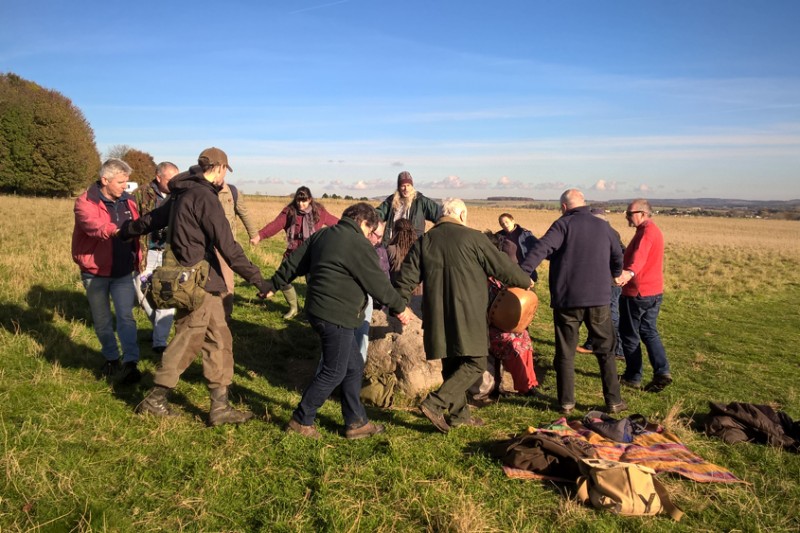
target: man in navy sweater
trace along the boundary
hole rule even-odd
[[[549,281],[554,320],[556,353],[554,363],[557,379],[557,393],[561,413],[567,415],[575,409],[574,378],[574,361],[581,323],[585,324],[593,340],[595,352],[600,368],[604,397],[608,413],[616,413],[626,410],[627,406],[621,398],[614,351],[615,336],[610,310],[611,287],[608,278],[618,276],[622,269],[622,255],[619,244],[608,223],[592,215],[580,190],[568,189],[560,197],[562,215],[532,247],[520,265],[527,272],[533,272],[545,258],[550,260]]]

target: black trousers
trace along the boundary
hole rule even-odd
[[[615,352],[615,334],[609,305],[604,306],[577,308],[557,308],[553,309],[555,336],[555,352],[554,367],[556,372],[558,401],[561,407],[575,407],[575,383],[574,360],[579,338],[579,331],[581,324],[585,324],[593,341],[593,349],[599,365],[605,402],[608,407],[622,402],[617,375]]]

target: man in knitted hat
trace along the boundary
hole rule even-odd
[[[395,222],[400,219],[409,219],[412,223],[419,238],[425,231],[425,221],[435,223],[441,216],[441,206],[415,190],[411,174],[407,171],[401,171],[397,179],[397,190],[383,201],[377,209],[378,215],[386,224],[386,230],[383,237],[383,244],[387,246],[391,239]]]

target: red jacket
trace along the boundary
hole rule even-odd
[[[634,272],[634,276],[627,284],[622,287],[622,295],[627,296],[655,296],[663,293],[663,270],[664,242],[662,233],[652,220],[648,220],[637,227],[635,235],[625,250],[624,257],[624,270],[630,270]]]
[[[76,200],[74,208],[75,218],[75,223],[72,240],[72,258],[79,266],[81,271],[100,276],[110,276],[112,267],[113,251],[112,233],[118,229],[116,224],[111,221],[111,217],[105,204],[101,199],[99,187],[95,183]],[[127,201],[133,220],[139,218],[136,202],[134,198],[127,193],[123,193],[123,198]],[[138,238],[134,240],[134,248],[136,255],[134,267],[137,268],[141,261],[141,251]]]

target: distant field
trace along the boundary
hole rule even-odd
[[[631,411],[665,424],[695,452],[748,482],[734,485],[701,484],[661,475],[676,504],[687,513],[683,520],[623,518],[584,507],[564,496],[563,487],[550,483],[508,480],[486,450],[492,441],[558,419],[554,401],[553,338],[545,261],[536,290],[543,302],[530,330],[550,399],[508,398],[480,412],[488,426],[459,430],[443,437],[412,409],[370,410],[370,417],[388,426],[386,435],[350,443],[337,434],[342,422],[338,403],[329,401],[320,412],[321,442],[310,442],[282,432],[320,353],[317,339],[304,320],[283,321],[286,304],[280,295],[265,303],[255,298],[255,290],[239,280],[232,326],[237,364],[233,390],[236,403],[256,411],[259,419],[240,427],[206,428],[208,395],[198,361],[189,368],[178,386],[173,400],[181,416],[167,421],[135,416],[132,410],[149,388],[158,358],[149,348],[150,325],[142,313],[137,313],[145,378],[141,386],[126,388],[105,381],[96,374],[102,360],[76,266],[70,258],[73,201],[0,196],[0,471],[0,531],[420,531],[487,532],[526,531],[800,531],[800,456],[754,444],[730,446],[704,436],[700,429],[709,401],[766,403],[800,419],[800,312],[800,223],[768,220],[656,217],[666,239],[666,289],[660,324],[676,383],[658,395],[624,390]],[[521,224],[540,236],[559,215],[558,211],[524,209],[517,206],[471,206],[468,214],[472,228],[497,230],[497,215],[509,210]],[[603,404],[594,358],[579,357],[576,368],[578,412]],[[283,234],[245,251],[268,277],[277,266],[284,249]],[[274,218],[288,198],[246,197],[250,211],[260,226]],[[619,214],[609,220],[627,242],[633,234]],[[352,202],[327,199],[325,206],[336,215]],[[239,242],[248,241],[239,225]],[[297,283],[302,302],[306,287]]]

